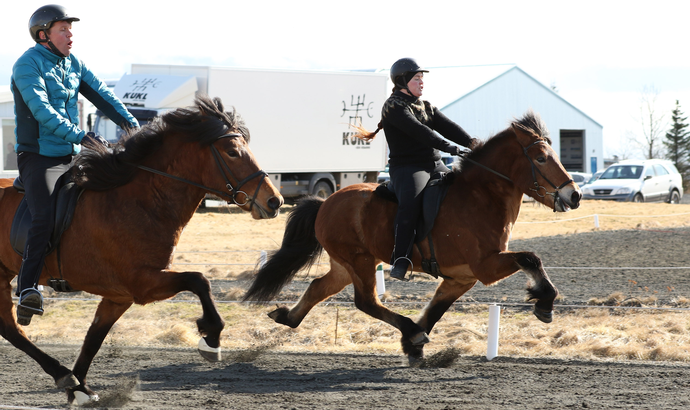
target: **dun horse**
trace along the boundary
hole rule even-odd
[[[10,246],[9,235],[13,216],[22,196],[12,185],[12,180],[0,180],[0,335],[34,359],[55,381],[58,387],[66,389],[69,401],[84,402],[98,397],[86,384],[86,375],[91,363],[112,326],[133,303],[145,304],[169,298],[182,291],[190,291],[200,298],[203,316],[196,321],[201,336],[200,351],[208,360],[220,360],[220,334],[224,324],[212,299],[208,280],[200,272],[178,272],[171,270],[172,254],[183,230],[207,192],[213,193],[251,213],[255,219],[274,218],[284,200],[259,166],[248,146],[249,133],[241,118],[233,112],[224,112],[221,100],[198,97],[195,107],[173,111],[143,128],[110,151],[104,147],[85,150],[76,158],[71,170],[76,182],[86,189],[79,200],[71,226],[65,231],[59,248],[47,257],[40,281],[44,285],[49,278],[64,278],[74,289],[103,296],[87,334],[80,353],[71,371],[35,346],[17,324],[13,311],[11,281],[20,268],[21,259]]]
[[[267,301],[273,299],[300,269],[312,264],[324,248],[330,257],[330,270],[323,276],[313,281],[296,305],[290,309],[283,306],[268,314],[275,322],[296,328],[316,304],[339,292],[352,282],[355,292],[355,303],[358,309],[399,329],[402,334],[402,349],[411,362],[423,356],[423,345],[428,342],[428,333],[451,305],[479,281],[488,287],[522,269],[531,281],[528,291],[529,299],[535,301],[534,313],[542,322],[552,322],[553,303],[558,293],[544,270],[540,259],[532,252],[508,252],[508,242],[512,228],[517,219],[524,193],[558,212],[578,208],[582,194],[563,167],[551,146],[547,130],[538,116],[529,111],[524,117],[474,150],[462,164],[462,170],[456,169],[430,235],[443,279],[421,317],[416,321],[393,312],[381,304],[375,292],[375,270],[378,263],[389,260],[394,245],[393,226],[397,205],[375,193],[376,184],[353,185],[337,192],[327,199],[311,198],[300,203],[289,216],[282,245],[259,271],[244,300]],[[422,255],[416,246],[412,260],[415,271],[421,271]],[[430,256],[429,240],[425,239],[419,244],[426,259]]]

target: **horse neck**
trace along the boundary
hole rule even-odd
[[[467,193],[471,191],[474,197],[478,197],[504,209],[504,216],[511,224],[516,220],[521,206],[523,194],[521,187],[524,183],[524,165],[519,161],[525,161],[522,151],[516,152],[515,147],[509,139],[501,143],[486,148],[490,149],[472,159],[483,166],[470,164],[460,173],[460,177],[456,184],[457,189],[453,190],[460,198],[467,197]],[[507,177],[509,181],[501,176]]]
[[[493,138],[497,141],[491,141],[491,145],[486,146],[473,160],[483,166],[470,163],[467,170],[463,174],[469,179],[481,181],[488,186],[500,186],[502,190],[508,190],[511,188],[521,191],[520,187],[524,185],[525,178],[524,171],[524,162],[526,159],[519,145],[512,134],[505,133]]]
[[[129,190],[128,195],[136,198],[139,205],[148,215],[157,220],[168,229],[176,231],[188,224],[206,193],[202,189],[174,179],[170,177],[156,174],[146,170],[140,169],[133,182],[121,188]],[[190,151],[183,148],[162,149],[156,156],[147,160],[143,165],[166,173],[170,175],[194,181],[194,169],[204,169],[204,167],[194,163],[191,158],[185,156]]]

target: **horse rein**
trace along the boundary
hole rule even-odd
[[[536,193],[536,195],[543,198],[547,195],[552,195],[554,198],[554,203],[559,200],[559,191],[564,187],[574,181],[569,179],[558,187],[554,184],[537,168],[527,152],[531,147],[537,144],[546,143],[542,140],[538,140],[523,148],[523,152],[530,164],[533,178],[534,188],[528,188]],[[466,160],[493,173],[498,176],[514,184],[512,180],[506,176],[486,166],[468,158],[463,158]],[[536,173],[539,173],[543,179],[551,185],[556,190],[553,192],[548,192],[547,189],[539,184],[536,177]],[[542,189],[544,194],[539,194]]]
[[[137,168],[159,175],[167,177],[202,189],[212,193],[220,197],[230,196],[235,205],[243,206],[251,201],[250,212],[252,208],[260,188],[268,174],[262,170],[257,171],[240,181],[234,175],[222,158],[216,147],[212,143],[211,149],[214,159],[218,168],[226,182],[226,186],[228,193],[213,189],[186,179],[179,177],[151,168],[141,165],[137,165]],[[241,190],[242,185],[257,177],[262,177],[251,199],[246,192]],[[238,133],[229,133],[218,137],[218,139],[228,138],[243,137]],[[239,181],[236,187],[233,187],[228,175],[236,181]],[[239,194],[244,195],[244,201],[240,202],[237,198]]]

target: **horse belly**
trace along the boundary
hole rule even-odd
[[[315,228],[317,238],[326,251],[332,257],[339,255],[344,258],[350,258],[355,253],[369,253],[382,260],[388,260],[393,247],[393,223],[396,205],[374,196],[375,184],[360,184],[337,192],[328,198],[322,206],[317,216]]]
[[[11,179],[0,179],[0,186],[4,186],[0,191],[0,260],[7,269],[3,273],[7,274],[10,278],[15,276],[18,272],[21,265],[21,257],[15,252],[10,243],[10,233],[12,222],[18,206],[24,196],[11,186]]]

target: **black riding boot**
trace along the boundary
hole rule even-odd
[[[405,257],[401,257],[394,261],[393,266],[390,273],[390,277],[400,280],[407,281],[406,276],[409,267],[410,267],[411,263],[410,259]]]
[[[400,280],[406,281],[406,275],[409,268],[411,270],[412,263],[410,258],[412,247],[414,243],[415,233],[414,229],[408,233],[409,229],[405,229],[405,226],[396,225],[395,245],[391,261],[392,269],[391,267],[390,277]]]
[[[45,256],[45,252],[37,255],[33,255],[31,246],[27,246],[18,277],[16,294],[19,296],[19,302],[17,306],[17,320],[18,324],[25,326],[29,325],[33,315],[43,315],[43,296],[37,288],[37,284],[41,273]]]

